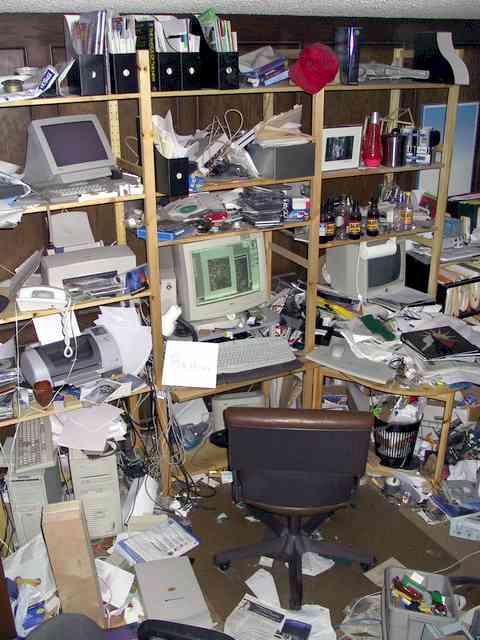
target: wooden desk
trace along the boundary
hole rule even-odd
[[[437,454],[437,461],[432,481],[435,485],[440,483],[446,453],[450,423],[453,411],[455,390],[445,387],[433,387],[425,385],[414,387],[406,388],[394,383],[386,385],[380,384],[340,372],[334,369],[318,365],[313,369],[313,389],[312,408],[320,408],[325,377],[327,377],[356,383],[384,393],[402,396],[419,396],[437,400],[444,403],[444,409],[441,432]]]

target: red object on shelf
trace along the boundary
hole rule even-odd
[[[381,131],[380,117],[378,112],[373,112],[368,119],[364,137],[362,144],[362,159],[365,166],[372,168],[377,167],[381,164],[382,156]]]

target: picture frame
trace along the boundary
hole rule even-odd
[[[352,126],[329,128],[324,129],[322,139],[322,171],[357,168],[359,165],[362,134],[362,125],[357,126]]]

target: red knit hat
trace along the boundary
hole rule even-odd
[[[303,49],[297,62],[290,67],[289,74],[290,78],[307,93],[314,94],[321,90],[323,87],[334,79],[338,70],[338,61],[336,56],[331,48],[320,43],[313,43]]]

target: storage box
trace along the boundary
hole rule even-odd
[[[449,579],[445,576],[399,567],[390,567],[385,570],[382,597],[382,611],[383,637],[392,640],[420,640],[426,624],[433,624],[439,628],[449,624],[458,619],[459,613],[454,594]],[[436,590],[445,597],[445,604],[448,612],[446,616],[426,614],[397,607],[391,594],[391,585],[393,578],[398,576],[401,580],[404,575],[410,575],[415,572],[424,578],[423,586],[430,591]]]
[[[248,146],[248,150],[258,171],[263,178],[282,179],[313,176],[314,172],[315,144],[311,142],[308,143],[281,147],[271,147],[265,148],[255,143]]]
[[[111,87],[112,93],[134,93],[138,92],[137,68],[136,61],[136,57],[135,53],[126,53],[124,54],[110,54],[110,71]]]
[[[86,615],[103,627],[105,623],[101,594],[98,580],[84,512],[81,501],[75,500],[68,502],[51,504],[46,506],[43,516],[43,530],[52,569],[64,613],[78,613]]]

